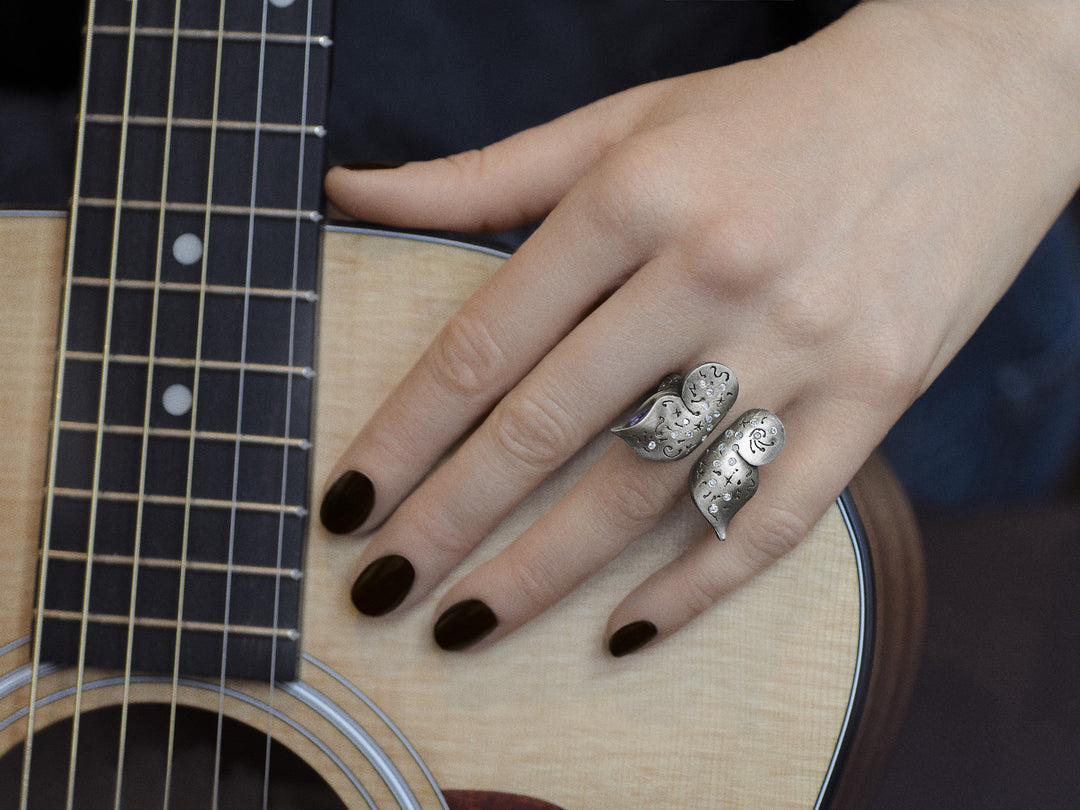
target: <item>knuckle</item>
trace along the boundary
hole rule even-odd
[[[473,401],[488,396],[496,384],[505,365],[505,355],[488,324],[479,315],[463,310],[456,314],[447,324],[433,347],[432,366],[436,384],[464,400]]]
[[[553,399],[531,393],[518,392],[511,397],[504,399],[491,415],[490,420],[494,440],[498,447],[510,457],[528,469],[546,473],[558,467],[576,449],[577,439],[568,413]]]
[[[516,599],[533,606],[545,606],[553,603],[559,599],[563,591],[559,584],[559,566],[557,561],[548,561],[534,554],[523,556],[512,555],[507,564],[507,576]]]
[[[470,551],[477,541],[455,517],[454,512],[432,501],[421,500],[417,502],[409,502],[407,518],[410,532],[415,536],[421,538],[428,551],[440,558],[456,560],[464,556]]]
[[[889,403],[899,401],[905,406],[915,399],[927,384],[928,370],[912,359],[920,356],[917,337],[882,329],[877,335],[868,335],[861,342],[860,360],[853,370],[860,383],[859,390],[872,398],[876,395],[884,396]]]
[[[844,297],[832,295],[828,290],[819,289],[799,290],[797,294],[777,295],[772,303],[770,318],[777,335],[791,347],[828,346],[845,342],[846,330],[850,328],[854,313],[850,312]]]
[[[638,137],[624,141],[608,150],[590,174],[588,183],[589,197],[587,208],[588,215],[595,228],[601,232],[625,234],[639,249],[646,249],[650,238],[662,232],[664,223],[678,197],[667,187],[671,180],[663,173],[658,171],[660,149],[645,138]]]
[[[689,570],[686,575],[680,590],[679,599],[690,615],[697,615],[704,612],[717,602],[726,591],[723,581],[717,578],[715,573],[703,567]]]
[[[746,212],[738,214],[715,214],[706,220],[689,223],[684,232],[681,268],[683,283],[692,294],[706,297],[710,300],[727,300],[759,296],[774,285],[784,264],[778,255],[777,239],[769,226]]]
[[[723,271],[725,275],[737,278],[757,277],[776,264],[773,254],[774,236],[767,228],[748,215],[719,217],[701,230],[695,249],[703,260],[702,264]]]
[[[639,534],[673,506],[676,497],[653,479],[643,479],[628,475],[616,477],[606,483],[605,489],[595,501],[598,517],[608,525],[623,533]]]
[[[725,563],[718,565],[705,565],[686,569],[679,598],[693,614],[702,613],[721,598],[764,570],[794,548],[800,542],[810,529],[805,520],[789,510],[779,507],[769,507],[756,515],[753,529],[741,529],[739,539],[733,537],[727,541]],[[711,536],[707,542],[717,542]]]
[[[755,523],[751,536],[747,538],[750,542],[740,543],[737,547],[741,565],[748,575],[754,575],[762,571],[796,547],[812,528],[803,517],[788,509],[777,505],[769,505],[755,515]]]

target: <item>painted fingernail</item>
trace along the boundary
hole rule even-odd
[[[373,483],[369,477],[359,471],[351,470],[341,475],[328,490],[322,502],[320,510],[320,519],[326,529],[336,534],[346,534],[359,528],[369,516],[374,505],[375,493]]]
[[[415,579],[415,571],[411,563],[402,555],[389,555],[373,561],[360,573],[353,585],[350,594],[352,602],[359,612],[368,616],[381,616],[393,610],[403,602]]]
[[[437,619],[434,629],[435,642],[443,649],[449,651],[459,651],[471,646],[479,641],[495,629],[498,623],[498,619],[492,610],[480,600],[472,599],[460,602],[450,607]]]
[[[609,653],[615,657],[621,657],[637,651],[655,638],[659,630],[651,621],[639,620],[628,624],[622,627],[613,634],[608,643]]]

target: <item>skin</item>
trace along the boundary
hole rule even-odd
[[[371,475],[377,493],[357,571],[386,554],[403,554],[417,569],[401,611],[420,601],[526,495],[668,372],[716,359],[737,371],[741,387],[739,407],[767,407],[781,416],[788,430],[785,451],[762,472],[762,490],[735,518],[723,545],[705,524],[696,544],[629,594],[608,620],[607,635],[638,619],[656,624],[659,642],[799,543],[910,403],[928,387],[988,313],[1080,182],[1080,3],[1020,0],[922,3],[867,2],[807,41],[767,58],[635,88],[478,151],[389,170],[329,172],[325,185],[332,200],[348,214],[393,225],[473,231],[500,230],[547,216],[538,231],[458,313],[409,374],[436,389],[425,403],[407,396],[410,380],[363,426],[329,480],[351,468]],[[690,459],[666,465],[647,463],[614,438],[609,449],[569,494],[502,554],[462,577],[441,600],[437,614],[463,599],[480,599],[495,612],[499,625],[481,644],[488,645],[545,610],[605,564],[685,497]],[[436,459],[489,410],[479,429],[417,489]]]

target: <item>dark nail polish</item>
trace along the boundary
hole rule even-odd
[[[321,504],[320,519],[326,529],[337,534],[346,534],[359,528],[370,514],[374,505],[375,493],[373,483],[369,477],[358,471],[350,470],[341,475],[328,490]]]
[[[495,629],[498,623],[497,618],[492,610],[480,600],[471,599],[460,602],[447,609],[436,621],[434,629],[435,642],[444,650],[453,651],[463,650],[479,641]]]
[[[341,168],[354,171],[360,171],[397,168],[404,165],[404,161],[358,161],[339,164]]]
[[[407,595],[415,579],[415,571],[411,563],[402,555],[389,555],[373,561],[358,576],[351,589],[351,600],[359,612],[368,616],[381,616],[393,610],[400,605]]]
[[[615,657],[621,657],[637,651],[655,638],[659,630],[652,622],[640,620],[628,624],[622,627],[613,634],[608,643],[609,652]]]

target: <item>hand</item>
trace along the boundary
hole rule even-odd
[[[363,428],[335,468],[323,507],[323,523],[338,532],[377,530],[360,557],[354,600],[361,611],[375,616],[419,602],[536,486],[664,376],[707,361],[721,361],[739,374],[739,409],[762,406],[779,414],[788,429],[786,450],[762,474],[761,490],[735,518],[722,545],[703,521],[700,539],[626,598],[610,617],[607,634],[616,655],[665,637],[800,542],[904,410],[940,372],[1000,296],[1080,181],[1080,128],[1073,46],[1080,31],[1074,6],[1004,1],[992,4],[866,3],[808,41],[764,59],[635,88],[479,151],[383,171],[331,171],[326,189],[339,208],[359,217],[400,226],[493,232],[546,217],[540,228],[448,324],[401,386]],[[623,550],[685,496],[690,460],[649,464],[613,438],[609,449],[561,501],[502,553],[459,580],[440,601],[435,640],[450,650],[493,641],[542,612]],[[487,418],[446,462],[425,479],[437,460],[487,412]],[[422,402],[408,394],[421,379],[429,392]]]

